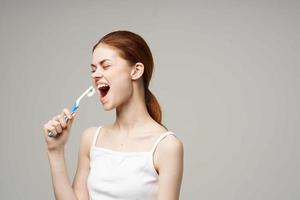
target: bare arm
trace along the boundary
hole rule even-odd
[[[81,136],[80,144],[80,148],[78,158],[78,164],[76,173],[73,182],[72,186],[74,191],[75,191],[77,197],[81,200],[88,200],[89,198],[88,190],[87,185],[87,181],[90,169],[90,160],[89,156],[90,148],[92,144],[92,140],[95,133],[97,129],[97,127],[94,127],[87,129]]]
[[[78,200],[72,188],[67,175],[67,170],[64,153],[64,149],[63,151],[48,152],[48,156],[50,164],[51,170],[53,187],[55,195],[56,200],[67,200],[65,199],[72,200]]]
[[[89,152],[90,146],[92,142],[93,133],[95,132],[96,128],[90,128],[85,130],[81,136],[80,141],[80,145],[78,157],[78,164],[76,173],[74,179],[72,186],[68,177],[67,167],[65,159],[64,148],[48,148],[48,156],[50,164],[52,179],[53,187],[56,200],[88,200],[89,198],[87,187],[86,183],[89,171]]]
[[[184,154],[183,145],[181,141],[177,138],[173,136],[169,136],[162,141],[157,150],[157,157],[159,176],[159,189],[158,200],[178,200],[180,195],[180,191],[183,173],[183,159]]]

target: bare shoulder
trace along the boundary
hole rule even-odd
[[[165,171],[171,170],[171,168],[174,172],[173,168],[176,168],[176,170],[182,171],[184,152],[184,146],[182,141],[175,135],[171,134],[172,135],[168,135],[162,140],[161,140],[157,147],[156,152],[154,155],[154,164],[155,168],[160,175]]]
[[[95,135],[98,128],[99,127],[93,126],[95,127],[90,127],[85,129],[82,133],[81,135],[81,139],[86,140],[84,141],[89,141],[93,139],[94,135]]]
[[[183,142],[175,135],[171,134],[167,136],[159,143],[157,151],[158,151],[158,154],[175,154],[179,154],[183,153],[183,148],[184,150]]]
[[[83,131],[81,135],[80,142],[82,147],[85,151],[88,156],[90,148],[91,147],[94,136],[95,135],[98,128],[99,127],[90,127],[88,128],[87,128]]]
[[[159,190],[158,199],[179,199],[180,190],[183,174],[184,163],[183,152],[183,144],[181,140],[175,135],[171,134],[166,137],[162,140],[158,146],[158,153],[156,161],[157,161],[156,169],[159,175]],[[155,156],[154,159],[155,162]]]

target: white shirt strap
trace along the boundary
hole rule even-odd
[[[97,129],[95,134],[94,135],[93,141],[91,146],[90,149],[90,159],[92,159],[93,146],[94,147],[95,147],[98,136],[100,132],[100,130],[102,126],[99,126]]]
[[[92,145],[94,148],[96,146],[96,142],[99,134],[100,132],[101,126],[99,126],[97,130],[95,135],[94,136],[93,142]]]
[[[152,148],[151,153],[153,154],[155,150],[157,147],[157,146],[161,140],[163,140],[166,136],[171,135],[177,136],[172,132],[169,131],[165,133],[160,136],[156,141]]]

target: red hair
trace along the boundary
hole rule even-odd
[[[121,57],[126,60],[130,65],[134,65],[135,63],[139,62],[143,63],[144,67],[144,72],[142,76],[145,94],[145,101],[147,108],[148,112],[153,119],[160,124],[166,128],[162,123],[162,114],[160,106],[157,99],[149,89],[148,87],[151,79],[154,66],[153,57],[149,47],[146,42],[142,37],[135,33],[128,31],[123,31],[119,30],[121,31],[116,31],[109,33],[101,38],[93,47],[93,53],[98,44],[102,43],[117,49]]]

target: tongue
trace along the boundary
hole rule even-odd
[[[101,96],[103,97],[107,95],[109,89],[100,89]]]
[[[107,92],[103,90],[100,90],[101,96],[104,97],[105,96]]]

